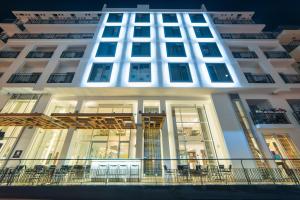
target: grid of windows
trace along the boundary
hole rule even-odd
[[[111,63],[94,63],[92,67],[92,69],[89,77],[88,82],[109,82],[110,80],[112,68],[113,64]]]
[[[103,33],[102,37],[115,37],[113,38],[119,37],[120,30],[120,26],[106,26]]]
[[[149,63],[132,63],[130,67],[130,69],[129,82],[151,82],[151,64]]]
[[[209,43],[199,43],[200,47],[203,57],[221,57],[221,54],[216,43],[212,42],[207,42]]]
[[[185,49],[184,48],[184,44],[181,42],[167,42],[166,44],[167,52],[167,56],[170,57],[186,57]]]
[[[173,82],[192,82],[192,80],[190,72],[189,65],[186,63],[169,63],[169,67],[170,81]]]
[[[116,23],[118,23],[122,22],[123,14],[124,13],[110,13],[108,17],[107,22]]]
[[[203,14],[189,14],[190,19],[192,23],[205,23],[206,22],[204,17]]]
[[[176,14],[170,13],[168,14],[162,14],[164,24],[165,23],[177,23],[178,22]]]
[[[138,23],[146,23],[150,22],[150,14],[148,13],[136,13],[135,18],[135,22]]]
[[[197,38],[213,38],[212,34],[209,28],[210,27],[194,27],[194,31]]]
[[[96,57],[114,57],[116,52],[117,42],[101,42],[99,45],[96,55]]]
[[[223,63],[206,63],[207,68],[210,78],[212,82],[233,82],[230,74],[225,64]]]
[[[148,26],[135,26],[134,29],[134,37],[150,37],[150,27]]]
[[[151,57],[151,49],[150,42],[133,42],[132,47],[132,57]]]
[[[165,28],[164,26],[164,31],[165,37],[172,38],[180,38],[181,36],[180,28],[176,26],[166,26]]]

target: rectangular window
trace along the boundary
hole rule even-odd
[[[212,34],[209,28],[210,27],[194,27],[194,31],[197,38],[213,38]]]
[[[170,57],[186,57],[185,49],[184,48],[184,44],[180,42],[167,42],[166,44],[167,52],[167,56]]]
[[[221,54],[216,43],[210,42],[208,43],[199,43],[200,47],[203,57],[221,57]]]
[[[132,57],[151,57],[151,51],[150,42],[134,42],[132,45]]]
[[[162,14],[164,24],[165,23],[177,23],[178,22],[176,14]]]
[[[205,23],[206,22],[204,17],[203,14],[189,14],[190,19],[192,23]]]
[[[151,64],[149,63],[132,63],[130,67],[130,73],[129,82],[151,82]]]
[[[114,38],[119,37],[120,30],[120,26],[106,26],[103,33],[102,37],[106,38],[108,37],[112,37]]]
[[[150,22],[150,14],[148,13],[136,13],[135,18],[135,22],[138,23],[146,23]]]
[[[134,37],[150,37],[150,27],[148,26],[135,26],[134,29]]]
[[[173,82],[192,82],[191,73],[190,75],[189,65],[186,63],[169,63],[169,67],[170,81]]]
[[[108,17],[107,22],[116,23],[121,23],[122,22],[123,14],[124,13],[110,13]]]
[[[117,42],[101,42],[99,45],[96,55],[96,57],[114,57],[116,52]]]
[[[92,67],[92,69],[89,77],[88,82],[109,82],[110,80],[112,68],[113,64],[111,63],[94,63]]]
[[[176,38],[180,38],[181,36],[180,28],[175,26],[166,26],[168,27],[164,27],[164,31],[165,37]]]
[[[223,63],[206,63],[206,65],[210,78],[212,82],[233,82],[230,74],[225,64]]]

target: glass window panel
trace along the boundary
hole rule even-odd
[[[112,68],[112,63],[94,63],[92,67],[92,69],[89,77],[88,82],[109,82],[110,80]]]
[[[120,30],[120,26],[106,26],[103,33],[102,37],[107,38],[107,37],[111,37],[114,38],[119,37]]]
[[[222,57],[221,53],[220,52],[216,43],[210,42],[205,43],[203,42],[204,43],[199,43],[200,47],[203,57]]]
[[[96,57],[114,57],[116,52],[117,44],[117,42],[100,42],[96,55]]]
[[[145,23],[150,22],[150,14],[148,13],[136,13],[135,18],[135,22],[138,23]]]
[[[130,67],[130,73],[129,82],[151,82],[151,64],[149,63],[132,63]]]
[[[197,38],[213,38],[212,34],[209,28],[210,27],[194,27],[194,31]]]
[[[192,80],[188,64],[186,63],[169,63],[169,67],[170,81],[173,82],[192,82]]]
[[[225,64],[223,63],[206,63],[207,69],[209,73],[211,81],[214,82],[233,82],[230,74]]]
[[[150,37],[150,27],[148,26],[135,26],[134,29],[134,37]]]
[[[164,24],[165,23],[177,23],[178,22],[176,14],[175,13],[173,14],[162,14]]]
[[[123,159],[127,159],[129,156],[129,143],[121,142],[120,145],[120,149],[119,158]]]
[[[108,141],[107,146],[107,153],[106,158],[110,159],[113,158],[118,158],[119,146],[119,142],[117,141]]]
[[[184,49],[184,44],[180,42],[167,42],[166,44],[167,52],[167,56],[170,57],[186,57],[185,48]]]
[[[122,22],[123,14],[124,13],[110,13],[108,17],[107,22],[118,23],[118,22]]]
[[[190,19],[192,23],[205,23],[206,22],[204,17],[203,14],[189,14]]]
[[[170,38],[180,38],[181,36],[180,28],[176,26],[166,26],[165,28],[164,26],[164,31],[165,37]]]
[[[151,57],[151,51],[150,42],[133,42],[132,47],[132,57]]]

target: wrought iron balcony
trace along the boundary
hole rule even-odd
[[[267,33],[221,33],[221,37],[224,39],[276,39],[276,35],[274,33],[270,33],[271,32]]]
[[[279,73],[279,74],[284,81],[286,83],[290,83],[294,84],[296,83],[300,83],[300,74],[287,74]]]
[[[15,58],[19,55],[20,51],[0,51],[0,58]]]
[[[247,78],[248,83],[275,83],[275,82],[272,77],[271,75],[267,74],[256,74],[248,73],[244,73],[246,78]]]
[[[256,111],[250,113],[254,124],[290,124],[290,122],[287,117],[285,112],[275,111]]]
[[[61,55],[60,57],[63,58],[82,58],[84,54],[84,51],[78,51],[66,50],[68,51],[64,51]]]
[[[219,19],[215,18],[217,19],[214,19],[214,23],[217,24],[255,24],[255,22],[253,20],[249,19],[240,20],[238,19],[233,19],[229,20]]]
[[[15,34],[10,38],[13,39],[92,39],[94,34],[92,33],[48,33],[46,34],[42,33],[31,33],[33,34],[27,33],[29,34],[21,33],[17,33],[19,34]]]
[[[7,82],[10,83],[36,83],[38,80],[41,74],[42,73],[16,73],[12,75]]]
[[[286,52],[284,51],[265,51],[264,53],[267,58],[270,59],[274,58],[277,59],[283,58],[284,59],[288,59],[292,57]]]
[[[99,21],[99,19],[31,19],[27,21],[26,24],[97,24]]]
[[[255,52],[251,51],[243,51],[239,52],[236,51],[232,52],[234,58],[239,58],[250,59],[254,59],[258,58],[258,57]]]
[[[68,73],[52,73],[49,78],[47,82],[48,83],[72,83],[73,78],[75,73],[74,72],[70,72]]]
[[[32,51],[25,57],[28,58],[51,58],[53,54],[53,52],[37,51]]]

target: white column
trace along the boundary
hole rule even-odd
[[[162,147],[162,158],[165,159],[169,159],[171,157],[170,154],[170,145],[169,141],[168,128],[166,119],[165,117],[165,121],[161,130],[162,136],[161,135],[162,143],[161,141]],[[166,106],[166,101],[164,100],[160,100],[160,112],[165,112],[165,114],[167,109]],[[168,168],[171,168],[171,166],[170,162],[163,161],[163,166],[164,164],[168,166]]]
[[[138,99],[137,122],[136,140],[136,158],[141,158],[141,160],[144,156],[144,141],[142,125],[142,118],[140,114],[139,115],[139,111],[143,112],[143,101],[142,99]]]

